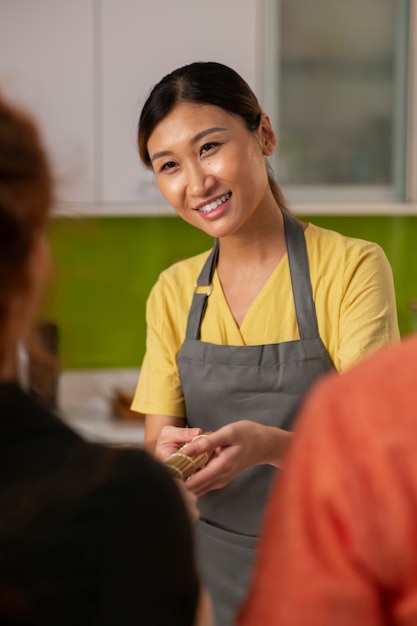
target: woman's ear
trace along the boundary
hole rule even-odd
[[[262,145],[263,153],[266,156],[270,156],[274,152],[276,145],[276,136],[274,131],[269,117],[267,114],[263,113],[261,119],[259,128]]]

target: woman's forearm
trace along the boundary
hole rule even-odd
[[[261,461],[257,464],[269,464],[277,468],[282,468],[284,463],[285,456],[289,445],[293,437],[293,433],[276,427],[262,426]]]

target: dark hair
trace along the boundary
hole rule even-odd
[[[229,67],[216,62],[195,62],[174,70],[154,86],[141,111],[138,128],[138,145],[140,158],[146,167],[150,168],[151,164],[147,146],[150,136],[156,127],[175,107],[179,102],[192,102],[217,106],[233,114],[240,116],[249,130],[254,131],[259,127],[262,113],[262,109],[253,91],[244,79],[235,71]],[[269,185],[276,201],[282,209],[288,210],[282,192],[268,167]]]
[[[52,184],[50,168],[36,125],[30,116],[4,101],[0,95],[0,329],[3,324],[8,310],[10,295],[26,285],[28,278],[27,265],[34,238],[45,226],[52,200]]]

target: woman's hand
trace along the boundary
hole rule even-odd
[[[160,461],[164,461],[172,454],[178,451],[185,443],[189,443],[195,437],[202,433],[202,429],[198,428],[184,428],[168,425],[162,428],[156,442],[155,455]]]
[[[250,421],[239,421],[225,426],[213,433],[188,444],[186,452],[188,456],[195,456],[215,449],[215,455],[206,466],[188,479],[184,485],[198,497],[214,489],[222,488],[232,479],[243,470],[258,464],[270,464],[277,467],[281,466],[284,454],[291,437],[291,433],[275,427],[266,426]]]

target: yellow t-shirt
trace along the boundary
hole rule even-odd
[[[305,234],[312,286],[320,336],[337,370],[341,373],[360,358],[399,338],[394,286],[392,271],[384,252],[377,244],[344,236],[336,232],[308,224]],[[176,358],[184,339],[187,320],[195,284],[209,252],[205,252],[189,259],[176,263],[163,272],[152,289],[147,302],[147,340],[146,351],[132,408],[141,413],[185,417],[185,411]],[[281,260],[249,309],[240,328],[236,324],[225,299],[217,273],[213,276],[213,285],[201,327],[201,340],[213,344],[243,346],[284,342],[299,339],[287,254]]]

